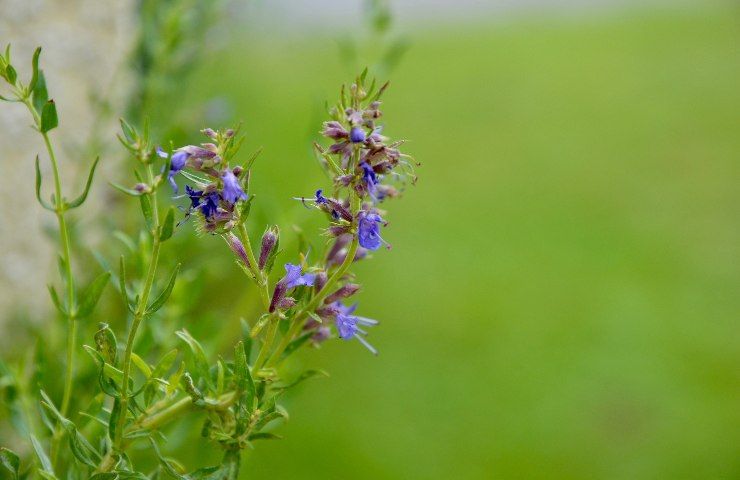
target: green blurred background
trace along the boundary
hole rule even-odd
[[[262,443],[245,457],[243,479],[513,479],[517,478],[610,479],[740,479],[739,338],[740,288],[740,8],[726,1],[685,6],[635,7],[564,16],[532,11],[500,18],[491,14],[466,22],[426,21],[404,33],[411,46],[393,72],[384,105],[386,131],[390,137],[410,139],[404,149],[421,162],[418,184],[387,205],[389,225],[383,234],[393,247],[356,266],[364,288],[359,298],[361,313],[382,320],[369,339],[382,351],[376,359],[355,342],[331,342],[320,350],[302,352],[300,364],[328,369],[332,377],[305,383],[286,399],[292,420],[278,431],[285,440]],[[209,105],[221,121],[243,120],[249,148],[265,146],[253,176],[257,222],[277,221],[289,236],[290,221],[305,222],[306,234],[317,234],[320,219],[290,199],[328,184],[308,148],[322,121],[323,101],[336,98],[338,85],[354,74],[337,52],[335,27],[289,33],[229,24],[227,48],[211,52],[181,96],[194,105]],[[227,347],[247,304],[255,299],[218,239],[202,238],[198,264],[205,265],[207,275],[224,283],[219,307],[203,306],[203,317],[175,321]],[[192,434],[192,467],[212,463],[217,451],[201,445]],[[373,57],[372,43],[360,56]]]
[[[394,248],[357,267],[365,288],[360,298],[362,313],[383,320],[370,338],[382,353],[375,359],[356,344],[335,343],[304,355],[305,363],[326,368],[333,377],[308,383],[288,400],[292,421],[281,430],[286,440],[262,445],[247,457],[244,478],[565,478],[740,478],[738,349],[740,204],[740,42],[738,8],[707,3],[703,8],[627,9],[604,14],[560,18],[536,13],[502,20],[493,17],[462,26],[436,24],[411,32],[412,46],[393,74],[385,105],[386,134],[410,139],[405,149],[421,162],[418,185],[388,205],[390,225],[384,235]],[[222,91],[254,141],[266,147],[253,179],[257,194],[276,198],[275,210],[295,209],[288,198],[299,192],[307,194],[323,181],[298,133],[315,130],[322,100],[335,98],[337,79],[349,75],[334,53],[332,34],[286,38],[261,34],[247,35],[225,55],[245,59],[241,66],[222,67],[224,56],[205,66],[193,91],[205,97]]]

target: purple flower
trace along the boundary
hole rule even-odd
[[[286,274],[280,282],[284,283],[288,289],[303,285],[309,286],[313,286],[315,278],[315,274],[302,274],[301,266],[288,263],[285,266]]]
[[[352,143],[360,143],[364,142],[366,138],[366,134],[364,130],[360,127],[353,127],[350,132],[349,138]]]
[[[376,191],[376,185],[378,185],[378,179],[372,167],[366,162],[361,162],[360,165],[363,171],[363,180],[366,189],[368,193],[372,198],[377,200]]]
[[[218,207],[219,197],[219,193],[214,191],[209,193],[205,194],[201,197],[201,202],[199,206],[201,212],[206,219],[210,219],[217,211]]]
[[[221,177],[223,181],[223,187],[222,196],[225,201],[233,205],[239,200],[246,199],[247,197],[239,184],[238,179],[230,169],[227,169],[222,175]]]
[[[187,195],[191,201],[190,211],[191,210],[196,208],[200,205],[200,201],[203,194],[203,190],[195,190],[187,184],[185,187]]]
[[[177,150],[172,155],[170,162],[170,169],[168,173],[168,180],[172,187],[174,192],[178,194],[178,187],[173,177],[185,167],[190,154],[182,150]],[[157,148],[157,155],[162,158],[168,158],[168,154],[160,148]]]
[[[356,304],[350,307],[346,307],[337,301],[334,305],[336,313],[335,320],[335,324],[340,338],[347,340],[355,338],[359,341],[373,354],[377,355],[378,351],[363,338],[368,333],[360,327],[373,326],[378,324],[377,320],[352,315],[358,305]]]
[[[329,203],[326,197],[324,197],[322,193],[323,191],[324,190],[320,189],[316,191],[315,196],[315,201],[317,205],[320,204],[327,204]]]
[[[328,198],[323,195],[323,190],[320,189],[315,192],[315,199],[311,200],[304,197],[294,197],[295,200],[299,200],[304,203],[304,207],[307,201],[312,202],[324,211],[330,214],[334,220],[338,220],[341,218],[351,223],[353,217],[349,209],[337,200],[333,198]]]
[[[381,216],[376,213],[373,213],[366,210],[363,210],[358,213],[358,223],[359,221],[358,231],[359,245],[369,250],[377,250],[382,244],[387,243],[379,236],[380,224],[385,222],[384,221]]]
[[[322,134],[327,137],[337,140],[346,138],[348,137],[348,133],[344,127],[339,122],[335,121],[324,122],[324,128]]]

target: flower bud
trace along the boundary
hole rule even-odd
[[[322,325],[316,329],[314,334],[311,338],[311,342],[315,345],[318,345],[331,337],[331,330],[328,326]]]
[[[316,274],[314,286],[316,292],[318,293],[323,288],[326,283],[328,279],[327,273],[325,271],[321,271]]]
[[[217,134],[214,130],[210,128],[206,128],[206,129],[201,130],[201,134],[202,133],[210,138],[215,139],[217,139]]]
[[[280,281],[275,285],[275,289],[271,301],[269,308],[269,312],[272,313],[276,310],[275,309],[280,307],[281,302],[285,299],[285,295],[287,291],[287,287],[284,282]]]
[[[250,267],[250,263],[244,246],[241,241],[237,236],[230,232],[225,238],[230,248],[240,261],[244,263],[245,266]]]
[[[260,270],[264,269],[278,241],[278,234],[277,230],[272,228],[268,228],[265,232],[262,238],[261,242],[261,246],[258,264]]]
[[[364,131],[361,127],[353,127],[350,132],[350,141],[353,143],[361,143],[365,141],[366,137],[366,135]]]
[[[140,193],[147,193],[151,192],[151,188],[146,184],[142,183],[138,183],[134,186],[134,190]]]
[[[296,305],[296,301],[294,298],[290,297],[285,297],[278,302],[277,301],[276,308],[281,309],[287,309],[291,308]]]
[[[349,297],[353,295],[360,289],[360,285],[351,283],[348,283],[340,288],[330,295],[324,300],[324,303],[329,304],[341,299]]]

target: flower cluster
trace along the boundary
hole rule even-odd
[[[374,326],[378,321],[353,315],[358,304],[347,307],[341,302],[359,291],[359,286],[351,282],[347,270],[352,263],[367,257],[369,252],[384,246],[391,247],[381,236],[381,227],[387,224],[378,205],[386,199],[398,196],[399,186],[415,179],[410,157],[400,151],[401,141],[392,141],[381,133],[384,127],[378,123],[382,116],[380,98],[388,84],[376,90],[375,81],[366,89],[364,72],[348,89],[343,88],[338,103],[328,111],[332,119],[323,124],[322,135],[333,142],[328,148],[315,144],[320,161],[332,178],[332,195],[325,194],[325,189],[318,189],[312,198],[296,197],[300,201],[325,213],[330,224],[324,230],[332,240],[323,259],[325,264],[317,268],[316,305],[310,305],[312,317],[303,327],[304,334],[310,335],[314,343],[319,343],[331,337],[331,330],[326,326],[333,323],[338,337],[345,340],[356,338],[373,353],[378,353],[364,338],[367,334],[363,327]]]
[[[245,192],[248,175],[242,166],[230,167],[229,160],[236,152],[240,145],[234,129],[218,131],[208,128],[201,131],[214,142],[197,145],[189,145],[178,148],[171,155],[160,149],[156,150],[159,156],[168,160],[167,178],[176,194],[179,190],[176,179],[180,173],[194,184],[185,186],[186,195],[190,202],[185,215],[195,214],[203,231],[210,233],[224,233],[234,228],[240,217],[239,205],[246,203],[248,196]],[[196,173],[186,172],[186,168]]]

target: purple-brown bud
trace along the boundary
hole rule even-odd
[[[285,299],[285,295],[287,291],[287,287],[285,283],[281,281],[276,284],[272,299],[269,308],[269,312],[272,313],[278,308],[280,308],[281,302]]]
[[[215,139],[217,138],[217,134],[214,130],[210,128],[206,128],[206,129],[201,130],[201,134],[202,133],[210,138]]]
[[[322,270],[316,274],[314,281],[314,288],[317,293],[323,289],[323,288],[326,283],[328,279],[328,276],[326,272]]]
[[[342,299],[349,297],[353,295],[360,289],[360,285],[351,283],[348,283],[340,288],[330,295],[324,300],[324,303],[329,304]]]
[[[226,236],[226,240],[230,248],[240,261],[244,263],[245,266],[250,267],[250,263],[244,246],[241,241],[237,236],[232,233]]]
[[[266,230],[262,237],[260,253],[258,263],[260,270],[264,269],[269,259],[275,248],[278,241],[278,232],[276,228],[271,227]]]

